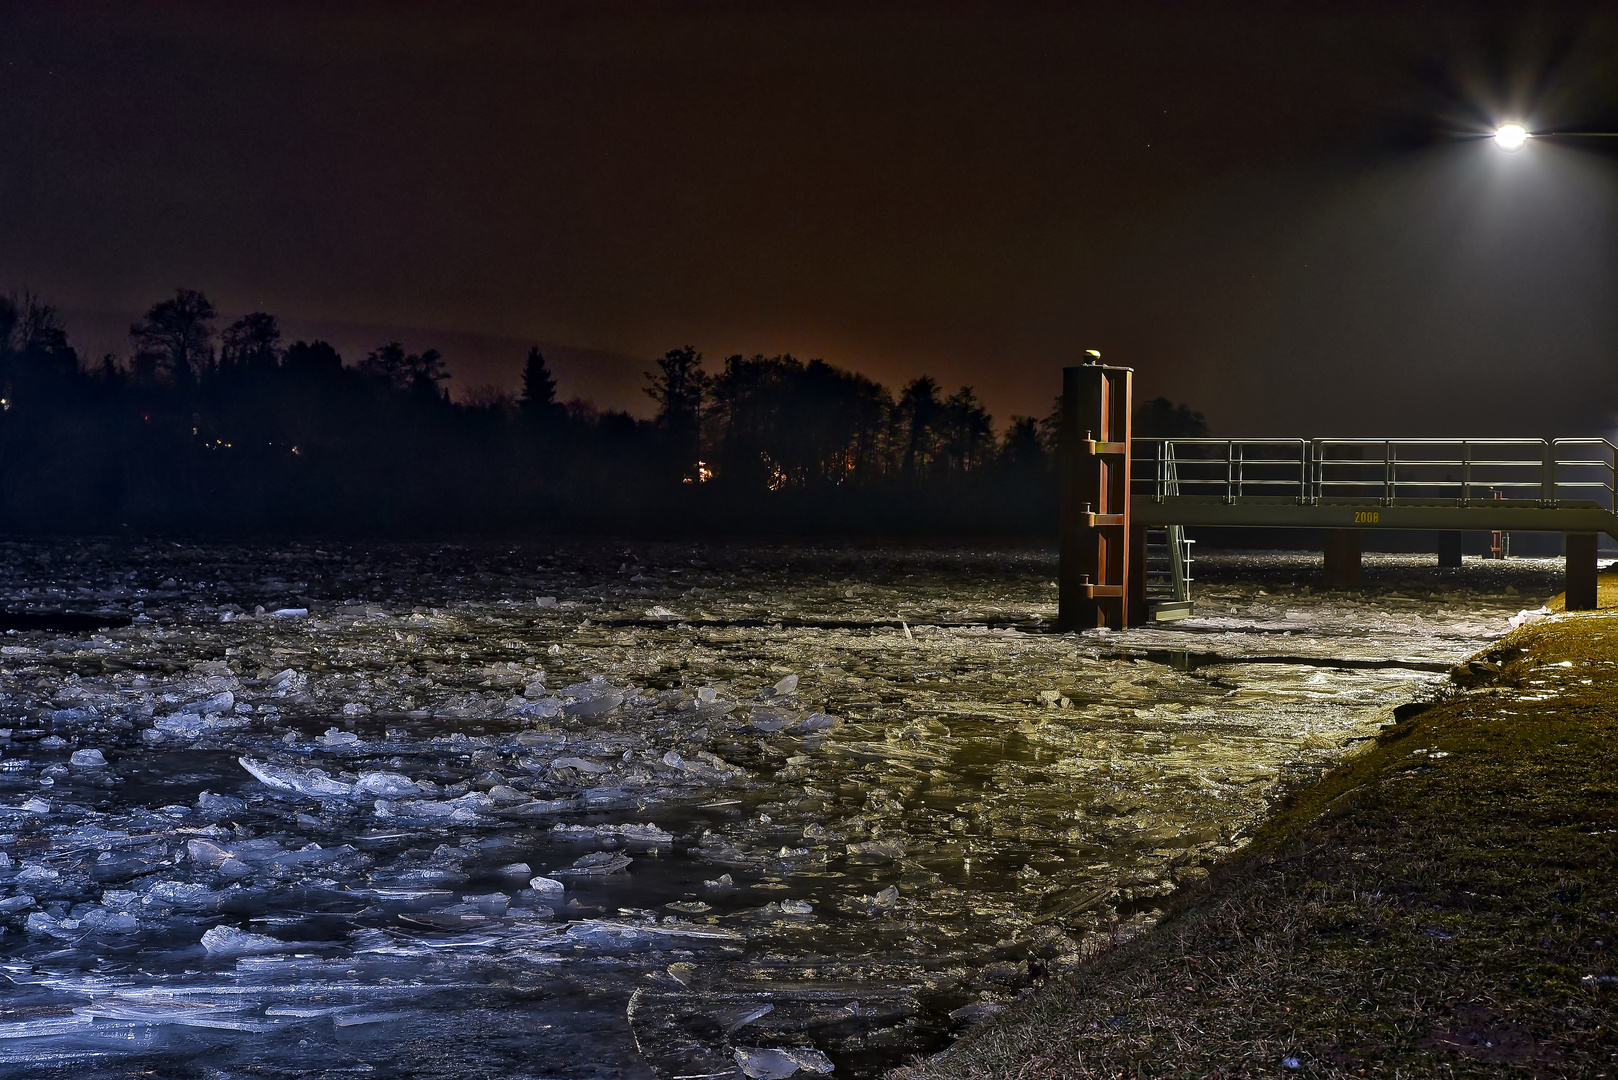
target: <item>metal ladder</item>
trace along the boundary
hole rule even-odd
[[[1187,617],[1193,613],[1191,593],[1192,540],[1186,539],[1184,525],[1149,527],[1146,534],[1145,592],[1148,621],[1168,621]],[[1161,463],[1163,492],[1168,495],[1179,495],[1178,480],[1172,443],[1165,445]]]

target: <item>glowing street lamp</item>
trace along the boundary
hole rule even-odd
[[[1507,152],[1514,152],[1521,149],[1531,136],[1525,127],[1516,123],[1506,123],[1496,129],[1493,135],[1494,140],[1500,149]]]

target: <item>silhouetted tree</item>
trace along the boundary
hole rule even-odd
[[[935,452],[937,436],[936,427],[943,409],[937,383],[929,376],[921,376],[905,386],[901,392],[894,413],[894,423],[900,448],[899,471],[905,476],[914,478],[928,470]]]
[[[996,448],[990,415],[970,387],[963,387],[943,402],[936,423],[935,468],[945,474],[961,474],[971,471],[991,459]]]
[[[290,375],[305,378],[334,377],[342,371],[342,357],[333,347],[324,341],[317,340],[313,342],[298,341],[287,349],[283,363],[284,370]]]
[[[657,362],[658,373],[645,373],[650,383],[644,392],[659,405],[653,423],[658,430],[667,454],[667,470],[680,477],[694,475],[699,457],[702,418],[711,380],[703,368],[703,357],[691,347],[670,350]]]
[[[369,353],[358,369],[388,388],[437,397],[441,394],[438,383],[450,377],[444,367],[441,354],[436,349],[428,349],[419,354],[407,354],[400,342],[390,342]]]
[[[194,383],[200,370],[212,363],[212,325],[217,312],[201,291],[178,289],[174,298],[157,303],[148,310],[144,319],[131,326],[130,335],[136,348],[135,369],[137,376],[147,380],[163,376],[183,387]]]
[[[1038,420],[1029,416],[1013,416],[1007,428],[999,450],[999,461],[1002,467],[1011,472],[1037,473],[1046,470],[1048,461],[1046,448],[1040,436]]]
[[[281,360],[280,345],[281,336],[276,317],[258,311],[245,316],[233,323],[223,331],[220,361],[222,366],[257,374],[262,374],[274,370]]]
[[[536,424],[548,424],[560,420],[565,410],[556,400],[556,382],[538,346],[532,346],[527,355],[522,374],[522,389],[519,401],[520,413],[526,421]]]
[[[1184,404],[1175,404],[1170,399],[1161,396],[1141,403],[1135,407],[1132,424],[1132,434],[1139,438],[1193,438],[1207,436],[1210,430],[1202,413],[1194,411]]]
[[[213,336],[216,312],[200,292],[182,291],[156,304],[131,329],[135,349],[127,366],[111,356],[83,370],[54,308],[29,294],[0,297],[0,528],[355,528],[371,531],[522,526],[543,522],[609,530],[655,522],[706,522],[720,528],[1053,529],[1055,499],[1048,424],[1017,416],[998,443],[988,411],[969,386],[946,397],[931,377],[910,381],[898,398],[871,379],[820,360],[781,355],[731,356],[712,379],[694,348],[670,350],[647,376],[657,415],[649,423],[578,400],[558,405],[555,379],[537,347],[528,352],[520,401],[492,387],[449,401],[443,357],[435,349],[413,354],[391,341],[349,368],[327,343],[297,341],[283,350],[275,317],[255,311]],[[1201,434],[1207,424],[1191,409],[1160,399],[1142,404],[1139,433]],[[717,484],[686,487],[699,459],[717,462]]]
[[[712,382],[712,439],[718,450],[720,478],[730,487],[783,489],[849,481],[861,467],[875,467],[889,402],[886,391],[865,377],[840,370],[818,359],[803,363],[788,355],[745,359],[739,355],[727,358],[724,370]]]

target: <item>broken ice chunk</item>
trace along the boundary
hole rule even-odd
[[[175,907],[188,910],[209,910],[217,907],[221,894],[212,890],[201,884],[166,880],[160,880],[147,885],[145,892],[146,905]]]
[[[333,748],[343,746],[352,746],[357,744],[361,741],[357,734],[333,727],[327,729],[322,736],[317,737],[315,741],[323,746]]]
[[[407,776],[395,772],[379,771],[366,771],[360,773],[354,787],[356,792],[365,792],[390,798],[419,796],[422,792],[418,785]]]
[[[308,678],[290,667],[270,677],[269,686],[272,690],[277,692],[300,691],[306,688],[308,684]]]
[[[702,914],[712,910],[712,906],[701,901],[689,900],[668,903],[664,905],[667,909],[683,914]]]
[[[152,731],[193,740],[213,732],[241,727],[246,722],[230,713],[222,716],[217,714],[200,715],[194,712],[180,712],[155,719]]]
[[[606,685],[595,691],[591,684],[583,684],[584,687],[591,687],[594,691],[585,696],[580,696],[564,705],[564,712],[571,716],[592,717],[608,713],[623,703],[626,695]],[[564,695],[581,690],[581,687],[571,687],[563,691]]]
[[[79,920],[68,918],[59,920],[43,911],[34,911],[29,914],[25,924],[28,933],[45,935],[65,939],[72,939],[82,936],[83,931]]]
[[[205,813],[220,814],[238,813],[246,810],[246,804],[244,800],[230,796],[217,795],[205,790],[199,794],[197,801],[197,809]]]
[[[773,1011],[775,1005],[768,1003],[754,1003],[723,1008],[714,1013],[713,1017],[727,1033],[731,1033]]]
[[[628,867],[634,861],[629,855],[603,851],[588,854],[577,859],[570,867],[551,872],[555,875],[580,875],[601,876],[616,873]]]
[[[274,610],[271,614],[276,617],[281,618],[303,618],[308,616],[309,612],[307,608],[300,607],[296,608],[289,607]]]
[[[535,891],[542,899],[551,900],[560,900],[563,896],[565,891],[563,883],[547,876],[535,876],[529,882],[529,887]]]
[[[616,837],[628,842],[656,845],[666,845],[672,843],[673,835],[653,823],[626,823],[622,824],[581,826],[561,824],[551,829],[551,836],[558,840],[585,841],[596,840],[608,837]]]
[[[849,843],[846,849],[851,862],[879,862],[896,860],[904,853],[904,845],[898,841],[874,841]]]
[[[354,786],[331,778],[324,770],[314,769],[306,770],[276,765],[242,756],[238,758],[239,763],[259,781],[274,789],[307,796],[322,797],[338,797],[349,796],[354,793]]]
[[[472,792],[447,801],[414,799],[393,803],[378,798],[375,803],[375,810],[379,817],[396,817],[443,821],[460,824],[479,824],[480,815],[493,810],[493,803],[486,794]]]
[[[796,692],[798,681],[798,677],[795,673],[784,677],[762,695],[767,698],[788,696]]]
[[[999,1003],[990,1001],[982,1001],[972,1003],[952,1011],[948,1014],[950,1019],[963,1023],[972,1023],[1003,1011],[1005,1006]]]
[[[557,769],[571,768],[579,772],[591,775],[599,775],[611,771],[608,767],[596,762],[574,756],[558,757],[552,763],[552,768]]]
[[[208,954],[223,957],[261,955],[292,951],[296,946],[265,935],[252,933],[225,926],[216,926],[203,933],[201,941]]]
[[[764,733],[775,733],[784,729],[793,722],[793,715],[781,709],[771,707],[760,707],[752,710],[749,722],[752,729]]]
[[[801,1072],[817,1075],[829,1075],[835,1067],[825,1054],[813,1049],[775,1049],[738,1047],[733,1051],[736,1060],[748,1080],[784,1080]]]
[[[587,919],[571,924],[567,929],[563,941],[591,945],[601,948],[628,949],[677,946],[685,948],[707,944],[723,946],[743,940],[740,934],[719,928],[671,921],[656,924],[605,920]]]
[[[865,896],[846,898],[838,905],[846,911],[872,916],[887,914],[893,911],[899,898],[898,887],[890,886],[881,890],[873,896]]]
[[[198,713],[205,716],[214,713],[228,713],[234,710],[235,702],[234,695],[229,689],[203,699],[193,702],[182,711]]]
[[[202,867],[211,869],[216,868],[235,857],[234,852],[209,839],[190,839],[187,844],[187,852],[192,861]]]
[[[504,818],[521,820],[560,814],[579,809],[581,805],[581,800],[574,798],[533,800],[500,809],[497,814]]]
[[[70,764],[82,767],[101,767],[106,765],[105,757],[100,749],[85,749],[76,751],[71,755]]]

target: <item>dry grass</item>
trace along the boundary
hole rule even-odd
[[[1485,655],[1502,669],[1390,728],[1375,749],[1299,795],[1261,831],[1250,848],[1188,896],[1157,930],[1098,959],[1075,975],[1040,988],[939,1056],[895,1073],[906,1080],[956,1078],[1213,1076],[1618,1077],[1618,978],[1618,664],[1618,610],[1549,619],[1513,633]],[[1618,604],[1617,577],[1602,582],[1602,604]]]

